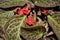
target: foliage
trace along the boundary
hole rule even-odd
[[[4,27],[5,24],[9,19],[11,17],[14,15],[13,11],[6,11],[2,13],[1,11],[0,16],[0,26],[3,27]]]
[[[1,0],[0,3],[0,7],[5,8],[10,7],[17,6],[21,5],[20,6],[24,5],[27,1],[28,0],[22,1],[24,0]]]
[[[0,32],[0,36],[3,37],[4,40],[21,40],[20,36],[21,32],[21,27],[24,26],[25,26],[26,16],[28,15],[24,15],[18,16],[20,15],[14,15],[13,11],[5,11],[5,12],[0,14],[0,18],[2,18],[0,20],[1,20],[0,24],[0,28],[3,28],[1,29],[0,29],[2,32],[1,34]],[[42,37],[43,33],[44,35],[45,29],[43,28],[41,28],[40,31],[38,30],[39,31],[37,35],[35,36],[41,36],[38,38]],[[34,11],[34,16],[33,16],[36,23],[36,13]],[[37,34],[37,30],[31,30],[33,35],[34,34],[35,34],[36,31]],[[33,26],[26,25],[29,27],[27,28],[28,30],[30,26],[30,28],[33,27]],[[3,16],[1,16],[1,15],[2,15]],[[24,31],[23,30],[23,32],[24,32]],[[3,34],[2,35],[2,33],[3,33]],[[30,33],[29,32],[29,34],[30,34]],[[27,34],[26,33],[26,35],[27,35]],[[3,35],[5,36],[2,36]],[[34,32],[34,33],[33,33],[33,32]]]
[[[58,38],[60,40],[60,24],[57,22],[57,20],[55,20],[56,17],[55,18],[53,16],[50,16],[50,15],[48,16],[48,22],[52,28]],[[57,16],[57,15],[56,16]]]
[[[5,24],[4,28],[3,26],[4,38],[6,40],[21,40],[20,37],[20,28],[23,24],[26,18],[26,16],[24,15],[22,16],[13,16],[8,19],[10,20],[4,20],[7,21]],[[12,13],[11,11],[10,13]],[[8,13],[9,13],[9,12],[8,11]],[[2,17],[2,19],[3,19],[3,18]]]

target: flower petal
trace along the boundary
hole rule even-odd
[[[22,10],[18,10],[18,15],[23,15],[23,11]]]

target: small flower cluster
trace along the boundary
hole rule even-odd
[[[27,4],[27,6],[23,8],[18,10],[18,15],[23,15],[24,14],[28,15],[29,13],[29,9],[31,5],[29,4]],[[30,17],[29,15],[27,19],[26,17],[26,24],[31,25],[34,23],[34,19],[32,15],[30,15]],[[46,15],[48,12],[49,11],[45,8],[43,7],[39,7],[42,9],[44,15]]]
[[[23,15],[24,14],[28,15],[29,14],[29,10],[28,10],[30,6],[29,3],[27,6],[23,8],[18,10],[18,15]],[[29,15],[27,19],[26,17],[26,24],[31,25],[34,23],[34,19],[32,15],[30,15],[30,17]]]

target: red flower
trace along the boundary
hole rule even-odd
[[[29,12],[28,8],[24,8],[22,9],[24,14],[28,15],[29,13]]]
[[[23,15],[23,11],[21,9],[19,10],[18,11],[18,15]]]
[[[29,25],[32,25],[34,22],[34,20],[32,16],[30,16],[26,19],[26,23]]]
[[[44,14],[48,13],[48,10],[44,7],[40,7],[43,11]]]
[[[18,9],[18,14],[21,15],[25,14],[28,15],[29,13],[29,12],[28,8],[24,8],[19,10]]]
[[[48,10],[44,9],[43,10],[43,14],[46,15],[48,14]]]
[[[44,9],[43,10],[44,13],[48,13],[48,10]]]

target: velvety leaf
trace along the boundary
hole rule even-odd
[[[26,2],[27,4],[27,0],[23,1],[25,0],[1,0],[0,3],[0,7],[2,8],[6,8],[16,6],[23,6]]]
[[[21,40],[20,35],[20,29],[24,22],[25,22],[26,16],[25,15],[23,16],[17,16],[19,17],[14,16],[16,17],[12,16],[14,17],[10,19],[5,26],[4,30],[5,30],[5,34],[8,35],[9,39],[10,40]],[[6,28],[7,29],[5,29],[5,28]],[[5,38],[5,40],[6,40],[6,39]]]
[[[9,19],[11,17],[14,15],[13,11],[5,11],[4,13],[0,13],[0,26],[3,27],[4,27],[5,24]]]
[[[8,17],[6,18],[13,16],[14,14],[14,12],[12,11],[5,11],[2,13],[0,13],[0,17]]]
[[[59,4],[58,0],[32,0],[35,4],[35,5],[43,7],[54,7],[58,5]]]
[[[56,21],[58,20],[56,20],[51,16],[49,14],[48,19],[48,21],[50,25],[55,33],[58,39],[60,40],[60,24]],[[56,18],[56,17],[55,16],[55,18]]]
[[[31,28],[30,30],[28,29],[23,29],[22,27],[21,31],[21,34],[24,39],[29,40],[37,40],[42,37],[45,32],[45,28],[41,27],[40,28],[34,29]]]

